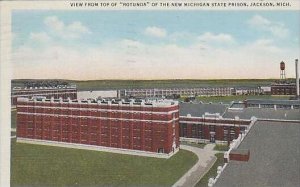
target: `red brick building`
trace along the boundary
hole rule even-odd
[[[34,87],[24,88],[16,87],[12,89],[11,96],[11,101],[12,105],[16,105],[18,96],[19,97],[24,97],[28,98],[37,97],[41,97],[41,96],[51,99],[49,98],[53,97],[56,99],[61,98],[66,99],[68,98],[73,99],[77,99],[77,90],[76,86],[57,86],[55,87]]]
[[[271,94],[274,95],[296,95],[296,84],[294,83],[275,83],[277,84],[272,84],[271,87]]]
[[[80,144],[97,146],[102,147],[117,148],[125,150],[135,150],[143,152],[150,152],[171,154],[177,151],[179,147],[179,130],[178,123],[179,119],[178,102],[174,101],[151,101],[147,102],[143,101],[136,102],[134,101],[126,102],[123,100],[117,101],[113,100],[109,101],[102,100],[102,101],[89,100],[83,101],[75,100],[53,99],[33,99],[19,98],[17,105],[17,141],[38,140],[38,142],[63,142],[67,144]]]
[[[212,115],[208,117],[204,115],[202,117],[180,116],[180,139],[183,141],[205,142],[220,143],[227,143],[238,137],[240,133],[246,129],[250,124],[251,120],[234,119],[228,118],[223,118],[217,115],[214,116]]]

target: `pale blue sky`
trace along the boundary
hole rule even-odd
[[[281,60],[291,61],[295,58],[299,58],[299,42],[300,28],[299,19],[300,15],[299,11],[127,11],[35,11],[14,11],[12,15],[13,47],[14,54],[13,59],[15,65],[19,67],[14,72],[16,78],[36,78],[40,76],[51,78],[51,74],[33,74],[21,67],[35,66],[40,68],[44,67],[57,69],[63,60],[74,61],[70,65],[82,68],[85,58],[79,59],[74,56],[88,56],[87,65],[95,66],[93,70],[87,68],[86,73],[82,72],[78,78],[78,73],[67,72],[67,74],[57,73],[57,78],[100,79],[113,79],[132,78],[136,79],[173,78],[272,78],[277,76],[277,63]],[[251,69],[269,67],[274,65],[274,69],[267,73],[239,74],[238,65],[242,67],[247,66]],[[208,71],[217,70],[218,75],[208,72],[201,75],[191,69],[191,73],[180,73],[179,68],[188,65],[197,68],[208,66]],[[163,73],[158,72],[150,74],[140,69],[159,67],[167,70],[170,65],[170,70]],[[118,72],[117,74],[98,74],[95,69]],[[218,67],[224,65],[231,67],[230,73],[226,73]],[[137,74],[132,74],[121,66],[126,66],[138,72]],[[36,54],[44,54],[47,59],[43,59]],[[64,50],[71,55],[60,54]],[[292,67],[287,75],[292,76]],[[222,63],[229,60],[230,64]],[[176,57],[170,58],[174,53]],[[233,52],[239,53],[234,56]],[[233,67],[238,69],[233,71]],[[244,58],[248,60],[240,60]],[[232,72],[236,72],[235,76]]]

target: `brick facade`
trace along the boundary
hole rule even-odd
[[[272,84],[271,87],[271,94],[274,95],[296,95],[296,84],[294,83],[287,84],[287,83],[285,84]]]
[[[84,144],[108,147],[137,150],[152,152],[159,152],[168,153],[172,152],[179,147],[179,122],[178,102],[143,102],[138,103],[132,102],[128,103],[121,101],[84,101],[56,99],[46,100],[19,98],[17,106],[17,138],[23,138],[63,142],[69,143]]]
[[[250,120],[240,120],[222,118],[202,117],[194,117],[180,116],[179,126],[180,130],[180,136],[182,140],[187,139],[197,140],[205,142],[229,142],[238,137],[241,131],[244,131],[250,124]]]
[[[248,149],[246,150],[232,150],[229,154],[229,160],[242,161],[247,161],[245,162],[249,161],[250,155],[250,150]]]

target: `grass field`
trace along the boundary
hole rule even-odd
[[[183,145],[187,145],[200,148],[203,149],[205,147],[206,143],[199,143],[189,142],[181,141],[180,144]]]
[[[227,145],[216,144],[216,147],[215,145],[214,150],[219,151],[228,151],[229,150],[229,146]]]
[[[16,116],[17,118],[16,114],[16,110],[12,110],[14,111],[11,111],[11,128],[16,128]]]
[[[86,81],[66,80],[62,80],[64,81],[78,85],[77,86],[79,91],[96,90],[124,89],[137,88],[176,88],[197,87],[207,87],[220,86],[224,87],[231,86],[262,86],[269,85],[276,80],[272,79],[238,79],[206,80],[190,80],[185,80],[92,80]],[[33,81],[31,80],[12,80],[12,87],[17,86],[23,86],[23,82],[28,81]]]
[[[169,159],[163,159],[143,157],[92,151],[36,145],[17,143],[12,139],[12,156],[11,185],[14,186],[99,186],[105,186],[109,185],[116,186],[170,186],[174,183],[190,168],[197,162],[197,156],[190,152],[181,150],[175,155]]]
[[[209,178],[215,178],[217,175],[217,167],[219,166],[223,166],[224,164],[224,154],[222,153],[216,153],[215,155],[217,158],[216,162],[214,164],[211,168],[203,177],[196,185],[196,187],[206,187],[208,186],[208,182]]]

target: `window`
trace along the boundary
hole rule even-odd
[[[215,125],[209,125],[210,132],[215,132]]]
[[[160,153],[164,153],[164,149],[162,148],[158,148],[158,151],[156,152]]]
[[[199,124],[198,127],[198,136],[200,139],[204,139],[203,136],[202,129],[203,125],[201,124]]]
[[[180,124],[180,136],[183,137],[187,137],[187,124],[183,123],[184,124]]]
[[[193,124],[192,127],[192,138],[197,138],[197,124]]]

